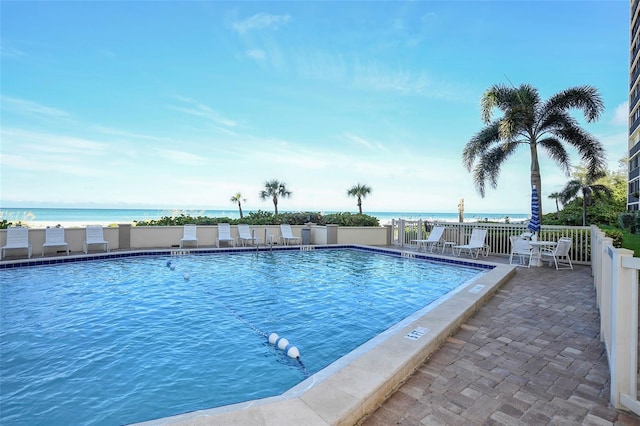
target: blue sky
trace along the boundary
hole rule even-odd
[[[461,197],[468,212],[521,213],[529,211],[529,152],[524,147],[502,170],[497,190],[488,189],[484,199],[479,196],[461,158],[464,145],[482,126],[478,104],[483,91],[494,84],[532,84],[544,98],[569,87],[587,84],[599,88],[606,108],[600,121],[583,126],[604,143],[612,170],[627,151],[629,24],[629,1],[584,1],[236,2],[180,1],[1,2],[1,17],[1,189],[1,207],[76,207],[230,209],[230,196],[241,191],[246,210],[273,210],[273,204],[257,197],[266,180],[284,180],[293,197],[279,202],[279,210],[357,211],[354,198],[347,198],[346,190],[360,181],[373,189],[362,208],[367,211],[454,212]],[[556,210],[548,194],[558,190],[568,181],[554,162],[541,156],[543,211]]]

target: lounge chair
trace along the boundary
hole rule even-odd
[[[541,248],[540,253],[540,258],[549,258],[549,265],[551,265],[552,259],[555,264],[556,269],[573,269],[571,259],[569,255],[572,245],[572,239],[568,237],[561,237],[558,241],[557,245],[552,249],[546,248]]]
[[[88,225],[85,229],[86,236],[83,245],[83,250],[85,254],[88,254],[88,250],[90,245],[98,245],[98,244],[103,246],[104,251],[109,252],[109,242],[104,239],[103,231],[103,227],[100,225]]]
[[[196,248],[198,247],[197,230],[197,226],[194,224],[185,224],[183,228],[183,237],[180,241],[180,248],[184,248],[184,243],[187,242],[191,243],[195,242]]]
[[[299,241],[301,242],[302,238],[301,237],[297,237],[293,235],[292,230],[290,224],[282,224],[280,225],[281,231],[281,241],[282,241],[284,245],[289,245],[289,243]]]
[[[220,245],[220,242],[228,242],[231,246],[235,246],[235,239],[231,238],[230,223],[218,223],[217,228],[218,228],[218,232],[216,245],[219,249]]]
[[[42,249],[42,256],[44,257],[46,247],[64,247],[66,250],[66,254],[69,255],[69,246],[65,239],[65,229],[62,227],[47,227],[45,230],[45,242]]]
[[[252,245],[259,244],[260,241],[257,235],[253,235],[248,224],[237,224],[239,236],[237,241],[244,247],[248,243]]]
[[[1,247],[0,254],[0,261],[5,254],[7,249],[27,249],[28,258],[31,258],[32,254],[32,247],[28,240],[28,228],[20,226],[12,226],[7,229],[7,242],[5,246]]]
[[[524,267],[525,263],[525,256],[529,258],[527,265],[526,263],[527,268],[531,266],[534,251],[529,243],[530,240],[521,236],[517,236],[514,235],[510,236],[511,250],[509,262],[511,264],[513,264],[513,257],[520,257],[521,263]]]
[[[426,252],[428,248],[431,253],[434,249],[441,244],[445,228],[444,226],[435,226],[431,231],[427,239],[412,240],[412,242],[416,242],[419,250],[421,245],[425,252]],[[443,248],[444,251],[444,245]]]
[[[481,250],[486,250],[488,253],[485,242],[487,231],[486,229],[473,228],[468,244],[454,246],[454,249],[457,250],[456,256],[460,256],[463,250],[468,250],[470,257],[477,258]]]

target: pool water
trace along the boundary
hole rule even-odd
[[[483,272],[478,269],[347,249],[294,252],[227,253],[175,257],[165,256],[102,260],[47,266],[1,270],[0,329],[1,376],[0,389],[0,424],[120,424],[137,422],[281,394],[411,314]],[[266,336],[274,331],[300,349],[300,361],[291,358],[267,342]]]

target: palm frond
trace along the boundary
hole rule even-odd
[[[557,93],[548,99],[546,103],[546,108],[550,111],[557,110],[578,109],[582,111],[587,121],[591,122],[598,119],[604,110],[604,104],[598,90],[594,87],[586,85],[569,88]]]
[[[561,141],[555,137],[547,137],[537,141],[537,145],[542,148],[543,148],[546,153],[562,170],[569,177],[571,167],[569,155]]]
[[[513,155],[518,145],[517,143],[506,143],[499,146],[495,146],[484,154],[477,167],[482,167],[485,181],[489,182],[492,188],[496,188],[502,164],[512,155]]]
[[[467,171],[471,171],[473,165],[477,158],[481,157],[492,145],[500,141],[499,126],[499,121],[495,121],[482,129],[475,135],[471,139],[465,146],[463,150],[463,163]]]

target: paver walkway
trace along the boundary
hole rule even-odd
[[[640,418],[632,414],[616,411],[609,403],[609,375],[604,345],[599,339],[599,315],[595,302],[595,292],[590,267],[577,266],[574,271],[549,268],[545,266],[538,268],[519,268],[515,276],[477,313],[472,317],[451,337],[376,411],[360,422],[364,426],[419,425],[640,425]]]

